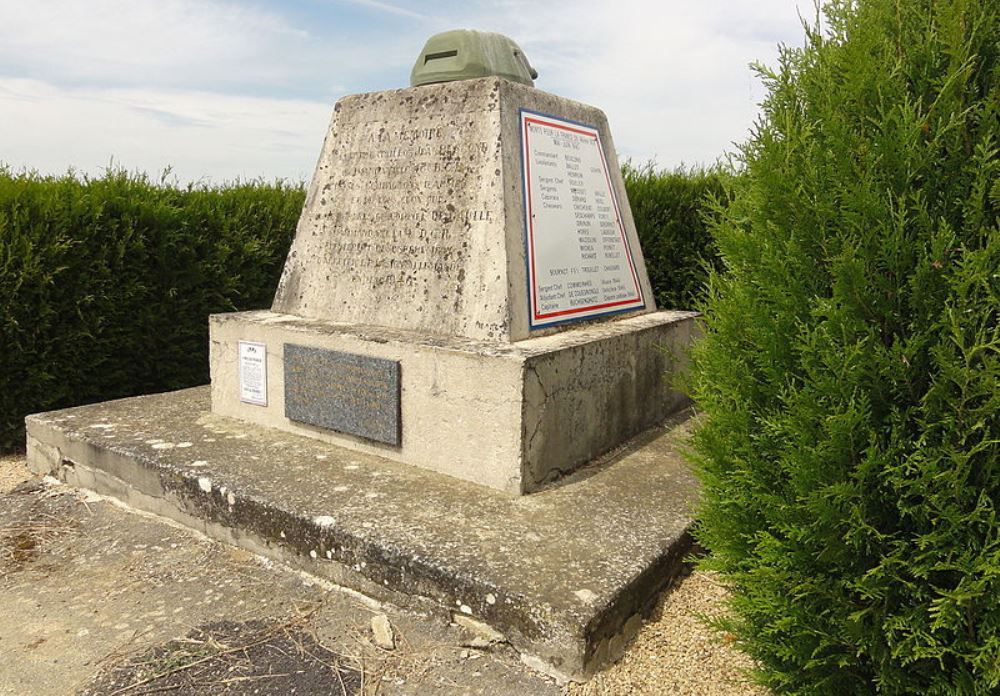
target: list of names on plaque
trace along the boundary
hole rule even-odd
[[[535,328],[617,312],[644,308],[644,301],[598,133],[593,127],[528,111],[521,110],[522,156],[526,201],[525,207],[530,301],[530,326]]]

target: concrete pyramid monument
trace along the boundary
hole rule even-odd
[[[663,384],[670,366],[669,351],[689,341],[692,313],[656,311],[606,118],[602,111],[494,76],[342,98],[337,105],[271,310],[211,317],[212,403],[216,413],[316,438],[518,494],[527,493],[584,464],[658,422],[683,402]]]

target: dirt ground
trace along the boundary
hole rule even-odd
[[[26,471],[23,457],[0,457],[0,694],[14,696],[138,694],[384,694],[483,694],[607,696],[654,694],[765,694],[741,679],[748,662],[703,626],[697,617],[716,613],[726,590],[708,574],[694,573],[667,593],[623,660],[584,685],[561,686],[527,668],[507,644],[487,644],[461,627],[375,604],[237,549],[210,540],[157,518],[128,511],[106,500],[64,486],[45,484]],[[377,645],[372,634],[372,618],[384,614],[392,628],[393,648]]]

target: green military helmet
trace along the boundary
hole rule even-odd
[[[511,39],[501,34],[471,30],[451,30],[434,35],[426,43],[411,72],[411,86],[453,81],[490,76],[498,76],[533,87],[533,79],[537,77],[537,72],[532,68],[520,47]]]

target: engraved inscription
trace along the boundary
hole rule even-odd
[[[470,179],[481,176],[484,162],[496,155],[494,143],[482,139],[478,129],[466,122],[428,127],[412,127],[395,122],[378,120],[357,124],[353,137],[354,148],[342,153],[337,168],[341,174],[324,185],[314,218],[318,234],[331,241],[325,246],[328,266],[348,275],[353,284],[373,288],[396,286],[420,289],[432,283],[445,300],[461,295],[462,270],[466,262],[468,230],[475,224],[495,222],[497,215],[484,195],[468,197],[469,191],[488,192],[489,187],[469,186]]]
[[[507,330],[509,314],[503,280],[505,272],[505,217],[502,146],[497,130],[499,104],[487,87],[474,88],[444,84],[414,95],[404,90],[390,95],[360,95],[347,101],[334,118],[274,300],[273,310],[310,318],[486,340],[502,337]]]
[[[285,415],[291,420],[341,432],[396,446],[401,443],[400,410],[400,362],[366,356],[292,344],[284,344]]]

